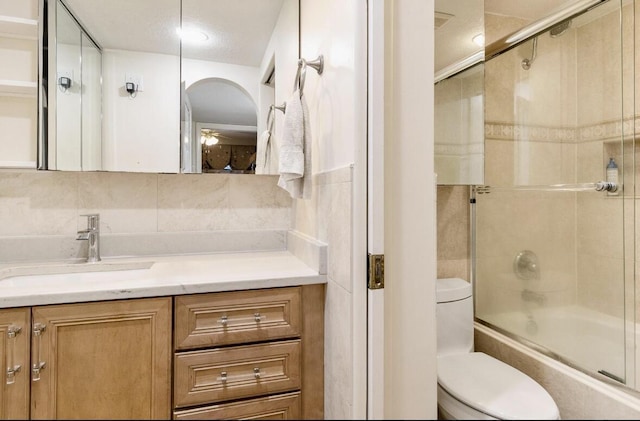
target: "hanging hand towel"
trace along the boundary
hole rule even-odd
[[[303,132],[303,116],[300,92],[296,90],[291,99],[286,102],[286,106],[279,155],[279,175],[280,173],[279,185],[285,189],[284,184],[291,180],[302,177],[304,173]]]
[[[255,174],[269,174],[271,165],[271,138],[272,136],[270,130],[265,130],[258,139],[256,151],[256,161]]]
[[[304,96],[300,97],[300,91],[296,90],[290,102],[287,102],[286,108],[280,157],[280,178],[277,185],[288,191],[292,198],[296,198],[311,199],[311,151],[312,147],[308,108]],[[295,150],[295,154],[282,152],[282,148],[295,144],[296,148],[290,148],[290,151]],[[283,167],[283,159],[289,159],[295,155],[295,161],[285,161]],[[296,170],[295,176],[292,172],[283,172],[283,170]],[[286,141],[285,137],[290,137]],[[291,164],[295,164],[295,169]]]

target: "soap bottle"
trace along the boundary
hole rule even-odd
[[[609,163],[606,168],[606,181],[609,182],[614,183],[619,186],[618,176],[619,177],[618,171],[618,167],[613,157],[610,157]],[[614,192],[608,192],[607,195],[618,195],[618,189]]]

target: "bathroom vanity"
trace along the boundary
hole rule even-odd
[[[271,251],[103,260],[101,271],[85,264],[0,266],[0,356],[7,366],[6,380],[0,391],[1,418],[6,419],[96,419],[221,419],[277,416],[283,419],[322,419],[324,401],[323,358],[325,275],[311,268],[287,251]]]

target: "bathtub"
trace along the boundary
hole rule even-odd
[[[503,333],[516,335],[520,339],[525,341],[531,347],[571,366],[593,374],[601,374],[621,383],[632,386],[637,385],[633,361],[625,365],[625,357],[631,357],[635,345],[633,329],[624,330],[624,320],[579,306],[564,306],[536,309],[526,313],[520,312],[502,313],[484,316],[482,320]]]
[[[579,306],[567,306],[534,311],[528,315],[518,312],[487,315],[475,321],[475,350],[487,353],[521,370],[533,378],[548,390],[560,408],[561,419],[640,419],[640,393],[632,388],[637,382],[635,368],[635,332],[631,329],[626,329],[629,334],[626,339],[622,320]],[[628,386],[613,378],[626,377]],[[625,369],[625,351],[628,362]],[[597,373],[604,370],[607,375]]]

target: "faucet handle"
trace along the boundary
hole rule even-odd
[[[87,221],[87,225],[89,229],[99,229],[99,219],[100,215],[97,213],[93,213],[95,214],[83,214],[79,216],[84,216],[88,218]]]

